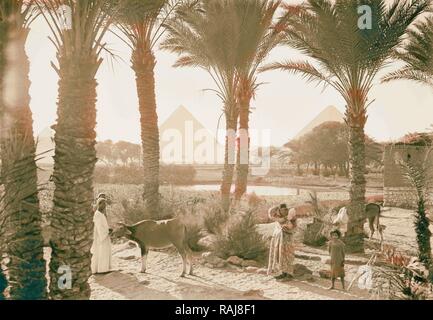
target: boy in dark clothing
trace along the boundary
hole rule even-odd
[[[335,230],[331,232],[331,239],[328,244],[329,252],[331,260],[331,278],[332,284],[329,290],[333,290],[334,288],[336,278],[340,278],[341,280],[343,290],[345,290],[345,283],[344,278],[345,274],[344,270],[345,252],[345,246],[341,239],[341,234],[339,230]]]

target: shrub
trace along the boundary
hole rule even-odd
[[[192,184],[196,174],[195,168],[191,165],[177,165],[171,164],[169,165],[164,165],[160,167],[160,180],[162,184],[186,185]]]
[[[189,248],[193,251],[198,252],[202,251],[204,249],[198,242],[201,238],[202,237],[201,233],[202,229],[200,225],[198,224],[188,224],[186,227],[187,233],[186,235]]]
[[[264,200],[258,196],[257,196],[255,192],[250,193],[252,194],[248,194],[247,199],[249,208],[251,209],[255,209],[258,208],[259,205],[264,202]]]
[[[106,184],[129,184],[138,185],[143,184],[143,169],[140,165],[132,164],[127,166],[122,165],[110,166],[96,166],[94,173],[94,179],[95,183]],[[162,185],[163,184],[186,185],[191,184],[194,179],[196,172],[195,168],[191,165],[162,165],[160,168],[160,180]]]
[[[221,233],[223,225],[226,223],[229,217],[229,214],[227,213],[219,207],[213,207],[211,206],[206,212],[204,216],[203,221],[204,225],[208,232],[213,234],[217,234]]]
[[[237,256],[244,259],[253,260],[264,261],[267,253],[267,245],[262,236],[256,230],[255,220],[252,212],[250,211],[245,214],[240,220],[233,222],[233,224],[228,226],[225,234],[219,234],[215,246],[215,251],[218,256],[225,259],[231,256]]]
[[[150,219],[150,215],[147,213],[144,205],[141,200],[137,200],[131,201],[131,200],[124,199],[120,201],[123,209],[123,219],[126,224],[134,224],[138,222],[146,219]]]

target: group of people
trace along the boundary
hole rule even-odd
[[[268,275],[277,270],[281,273],[275,277],[278,280],[288,280],[294,277],[294,262],[295,258],[294,237],[297,225],[296,208],[289,209],[285,203],[280,205],[270,208],[268,213],[271,220],[277,222],[271,241],[268,265]],[[112,231],[109,227],[107,216],[107,199],[106,194],[102,193],[98,195],[94,208],[94,235],[91,250],[92,257],[91,262],[91,266],[92,274],[109,273],[112,269],[111,246],[110,236]],[[331,239],[329,242],[329,252],[331,259],[331,278],[332,284],[329,289],[334,289],[336,279],[340,277],[343,289],[345,289],[344,276],[345,245],[341,240],[342,235],[347,231],[347,227],[348,217],[346,208],[341,208],[333,222],[338,228],[332,231],[330,235]]]
[[[290,280],[294,275],[294,258],[295,260],[294,236],[297,225],[296,208],[289,209],[286,204],[281,204],[268,210],[269,218],[273,221],[277,222],[272,238],[270,248],[268,266],[268,275],[279,269],[280,274],[274,277],[278,280]],[[345,246],[341,238],[347,230],[348,217],[346,208],[342,208],[338,213],[333,222],[336,227],[330,234],[331,239],[328,244],[328,248],[331,260],[331,283],[330,290],[334,289],[336,279],[340,278],[343,290],[345,290],[344,272],[345,250]]]

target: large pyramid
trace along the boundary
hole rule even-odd
[[[161,160],[166,163],[189,164],[212,164],[219,163],[219,158],[224,154],[224,148],[219,144],[217,140],[193,115],[190,111],[183,106],[179,106],[160,127],[160,144]]]
[[[294,137],[294,139],[298,139],[312,131],[313,129],[322,124],[326,122],[332,121],[337,122],[344,123],[344,115],[334,106],[329,106],[325,109],[318,115],[303,129]]]

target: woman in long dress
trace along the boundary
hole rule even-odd
[[[94,215],[93,221],[94,223],[94,235],[93,244],[91,250],[92,256],[91,265],[91,269],[93,274],[100,273],[106,273],[111,271],[112,264],[111,263],[111,244],[109,228],[106,216],[104,214],[106,206],[106,202],[105,199],[99,198],[97,204],[97,209]]]
[[[281,274],[275,277],[278,280],[288,279],[293,278],[294,251],[293,238],[296,226],[296,210],[293,208],[289,210],[285,204],[280,204],[282,205],[271,208],[268,212],[270,219],[277,222],[271,242],[270,248],[268,268],[268,275],[278,268]]]

